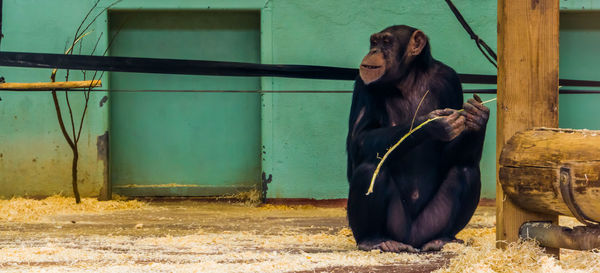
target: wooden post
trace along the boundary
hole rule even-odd
[[[498,51],[499,55],[497,125],[497,160],[505,143],[516,132],[534,127],[558,127],[559,33],[559,0],[498,0]],[[519,227],[525,222],[542,220],[557,223],[559,217],[526,211],[513,204],[502,191],[501,185],[497,181],[497,240],[508,242],[513,242],[518,240]],[[558,255],[558,249],[547,249],[548,253]],[[499,242],[498,247],[504,247],[505,243]]]

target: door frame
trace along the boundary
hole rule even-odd
[[[118,3],[114,6],[110,6],[115,0],[101,0],[94,10],[93,14],[101,13],[94,23],[94,28],[105,34],[99,42],[98,47],[106,49],[110,43],[108,13],[112,11],[144,11],[161,10],[165,11],[172,10],[201,11],[217,10],[234,11],[258,11],[260,18],[260,63],[265,64],[272,64],[273,60],[272,40],[272,13],[270,0],[172,0],[168,1],[160,0],[129,0]],[[270,122],[264,122],[272,120],[272,108],[273,98],[272,94],[261,92],[272,90],[273,82],[272,77],[261,77],[260,84],[260,97],[261,101],[260,118],[260,134],[259,138],[261,150],[259,157],[263,177],[271,173],[272,163],[269,156],[272,145],[272,126]],[[112,195],[111,171],[110,140],[111,129],[110,122],[110,107],[103,107],[102,112],[103,127],[109,136],[104,148],[108,150],[108,157],[104,159],[103,181],[99,196],[101,200],[110,200]],[[102,81],[105,86],[110,86],[110,78],[108,73],[103,76]],[[262,180],[261,189],[265,194],[267,181]],[[110,104],[110,92],[101,95],[107,96]]]

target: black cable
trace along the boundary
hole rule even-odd
[[[470,38],[474,40],[476,44],[479,49],[489,62],[497,68],[497,54],[476,34],[474,32],[462,15],[452,2],[451,0],[445,0],[451,10],[459,22],[467,32],[469,34]]]
[[[176,90],[178,89],[170,90],[160,90],[156,89],[150,90],[138,89],[93,89],[92,92],[124,93],[253,93],[266,94],[270,93],[287,94],[349,94],[353,91],[345,90],[328,90],[324,91],[314,90],[273,90],[267,91],[245,90],[198,90],[186,89]],[[585,90],[565,89],[558,92],[561,94],[600,94],[600,90]],[[469,94],[475,93],[480,94],[496,94],[498,89],[465,89],[462,93]],[[25,91],[21,90],[13,90],[3,89],[5,90],[0,90],[0,92],[19,92],[23,93],[36,92],[48,92],[52,90],[29,90]],[[87,92],[87,89],[70,89],[69,92]],[[63,90],[55,90],[58,92],[65,91]]]
[[[4,1],[0,0],[0,46],[1,44],[2,39],[4,36],[2,30],[2,12],[3,2]]]
[[[127,72],[171,74],[229,76],[264,76],[319,79],[344,80],[354,80],[358,74],[358,69],[323,66],[301,65],[279,65],[231,62],[196,60],[147,58],[117,57],[95,56],[13,52],[0,52],[0,66],[28,67],[39,68],[50,68],[98,71]]]
[[[234,62],[148,58],[114,57],[98,56],[54,54],[19,52],[0,52],[0,66],[26,67],[51,69],[55,68],[64,69],[99,71],[126,72],[170,74],[228,76],[253,77],[265,76],[316,79],[341,80],[355,80],[358,75],[358,69],[326,66],[262,64]],[[497,84],[497,75],[466,74],[458,73],[461,83],[490,84]],[[600,81],[576,80],[562,79],[558,81],[561,86],[591,86],[600,87]],[[484,49],[486,45],[480,44]]]

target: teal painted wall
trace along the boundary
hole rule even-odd
[[[110,132],[111,178],[113,192],[124,195],[168,195],[185,196],[233,194],[241,190],[248,190],[260,185],[261,170],[260,151],[260,95],[256,93],[158,93],[116,92],[111,94]],[[110,12],[109,18],[111,33],[119,32],[110,49],[110,56],[122,56],[183,59],[205,59],[256,63],[260,61],[260,13],[251,11],[141,11]],[[260,90],[260,77],[225,77],[134,73],[110,72],[112,90]]]
[[[420,28],[429,36],[434,57],[463,73],[495,74],[495,70],[479,52],[443,1],[410,2],[406,1],[346,1],[345,8],[339,8],[340,1],[322,1],[317,5],[311,0],[271,1],[272,17],[273,63],[303,63],[349,67],[357,67],[368,49],[368,36],[392,24],[407,24]],[[345,137],[347,130],[347,120],[351,98],[351,94],[274,94],[265,96],[271,103],[271,115],[263,118],[272,122],[272,130],[265,136],[272,138],[272,145],[268,146],[266,156],[267,162],[265,171],[273,174],[273,182],[269,187],[269,197],[294,197],[341,198],[346,196],[347,186],[345,175]],[[476,32],[491,45],[496,44],[496,1],[478,1],[476,6],[473,1],[455,1]],[[296,79],[272,79],[272,88],[276,90],[352,90],[353,83],[345,81],[308,80]],[[495,194],[495,129],[490,126],[482,165],[484,185],[483,196],[492,198]],[[495,125],[494,114],[489,124]],[[465,86],[465,88],[475,88],[484,86]]]
[[[16,195],[46,195],[58,193],[71,194],[71,168],[72,154],[59,129],[51,94],[47,92],[24,93],[20,92],[0,92],[0,180],[0,196],[9,197]],[[63,0],[44,1],[30,0],[5,0],[3,8],[3,29],[2,50],[53,53],[64,53],[84,15],[91,7],[91,1]],[[91,95],[90,106],[80,141],[79,185],[81,194],[85,196],[98,195],[103,182],[104,162],[98,158],[97,137],[105,133],[108,127],[106,107],[99,107],[99,101],[105,94],[99,92]],[[35,69],[0,67],[0,75],[4,76],[8,82],[50,82],[51,69]],[[85,38],[82,44],[81,52],[85,54],[90,52],[103,29],[101,23],[91,27],[96,30]],[[82,110],[83,94],[71,94],[71,101],[75,115],[79,116]],[[63,92],[59,92],[58,96],[63,109],[63,116],[68,116]],[[70,80],[83,79],[80,71],[74,71],[71,75]],[[56,80],[64,80],[65,71],[59,71]],[[105,47],[105,43],[101,40],[99,47]],[[77,46],[76,53],[81,49]]]
[[[351,0],[341,1],[277,0],[263,1],[125,0],[115,7],[121,9],[248,9],[261,11],[261,59],[263,63],[292,63],[357,67],[368,47],[368,38],[370,34],[392,24],[408,24],[422,29],[430,38],[434,57],[463,73],[493,74],[495,70],[484,58],[458,23],[443,1],[401,1],[391,0],[371,1]],[[280,94],[264,93],[262,97],[262,119],[263,171],[274,176],[269,188],[268,197],[343,198],[347,192],[344,145],[350,100],[350,94]],[[49,93],[21,94],[1,92],[0,108],[0,195],[47,194],[58,192],[70,193],[69,180],[70,152],[58,129]],[[72,0],[51,1],[13,0],[4,2],[4,31],[3,50],[61,53],[83,15],[91,5],[92,1]],[[570,1],[561,0],[563,26],[561,30],[561,76],[600,80],[595,52],[598,46],[597,16],[575,12],[583,10],[600,9],[600,0]],[[81,168],[84,195],[96,195],[103,180],[103,162],[97,158],[96,138],[108,129],[108,107],[98,107],[99,99],[105,94],[100,93],[92,98],[90,115],[86,121]],[[455,0],[455,4],[476,32],[494,48],[496,43],[496,1]],[[593,106],[598,100],[595,95],[562,95],[560,117],[562,127],[600,129]],[[352,82],[339,81],[263,78],[261,82],[263,90],[352,90]],[[495,191],[495,110],[489,122],[482,166],[483,196],[493,198]],[[46,81],[51,71],[1,67],[0,73],[12,82]],[[104,16],[96,25],[95,30],[81,52],[87,53],[99,33],[107,29]],[[465,89],[495,87],[489,86],[464,85]]]
[[[596,80],[600,79],[600,55],[598,51],[600,47],[600,12],[566,12],[561,14],[560,51],[560,77],[563,78],[589,80]],[[600,100],[600,94],[570,94],[568,95],[560,95],[559,123],[561,128],[590,129],[600,130],[600,107],[598,107]],[[563,89],[575,89],[573,88],[563,87]],[[587,88],[575,88],[585,90]]]

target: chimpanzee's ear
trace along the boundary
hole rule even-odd
[[[407,51],[408,56],[416,56],[420,54],[425,47],[428,41],[427,36],[420,30],[415,30],[412,35],[410,39]]]

